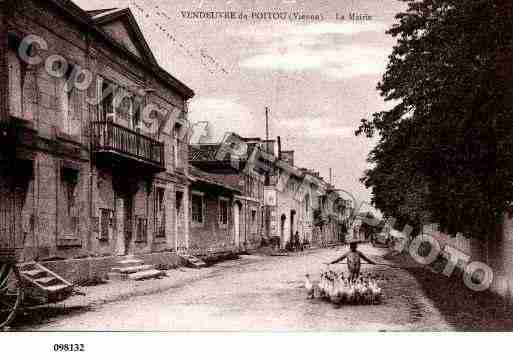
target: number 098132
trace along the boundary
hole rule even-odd
[[[52,349],[56,352],[84,352],[85,350],[85,345],[83,344],[54,344]]]

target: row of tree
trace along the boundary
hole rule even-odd
[[[406,2],[407,10],[396,15],[396,23],[386,32],[397,39],[385,73],[377,88],[383,98],[393,104],[389,110],[376,113],[369,119],[362,119],[356,134],[379,138],[378,143],[367,158],[371,166],[362,179],[363,184],[372,189],[373,203],[385,216],[397,218],[399,227],[407,223],[418,229],[422,223],[433,222],[439,223],[442,229],[451,234],[459,232],[472,237],[485,239],[513,200],[513,86],[513,18],[510,4],[505,0],[399,0]]]

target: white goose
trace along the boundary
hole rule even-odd
[[[310,279],[309,273],[305,275],[305,280],[304,285],[307,292],[307,298],[309,299],[313,299],[315,294],[315,286],[314,284]]]

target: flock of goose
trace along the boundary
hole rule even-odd
[[[314,298],[316,297],[326,299],[335,304],[379,304],[382,299],[382,291],[378,284],[378,280],[385,279],[373,274],[361,275],[357,280],[350,280],[346,278],[343,272],[336,272],[332,270],[321,271],[319,283],[313,282],[308,274],[305,277],[305,287],[309,298]]]

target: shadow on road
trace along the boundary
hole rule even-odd
[[[453,275],[449,278],[426,267],[406,267],[405,270],[412,274],[421,286],[424,293],[433,303],[449,324],[453,326],[455,330],[468,331],[509,331],[513,330],[513,306],[507,304],[505,300],[499,296],[489,291],[481,292],[476,292],[471,290],[466,287],[463,281],[463,276],[461,271],[454,271]],[[395,261],[400,266],[402,261],[399,255],[395,260],[391,258],[388,260]]]
[[[59,304],[53,304],[55,305],[41,306],[30,308],[23,308],[19,310],[14,321],[10,324],[11,330],[20,331],[40,325],[48,324],[54,320],[62,319],[64,317],[68,317],[81,314],[92,310],[91,306],[67,306]]]

